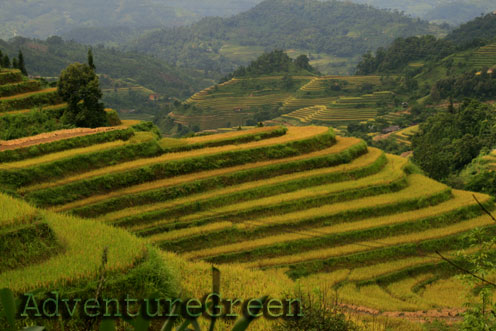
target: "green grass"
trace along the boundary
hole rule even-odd
[[[1,69],[0,74],[0,86],[3,85],[8,84],[21,82],[23,79],[22,75],[20,71],[16,69],[11,70],[7,69]]]
[[[51,228],[45,222],[37,222],[37,223],[20,227],[20,228],[5,230],[0,229],[0,253],[2,257],[0,261],[0,274],[6,271],[18,269],[34,264],[38,264],[60,253],[63,253],[63,247],[57,240]]]
[[[26,218],[33,212],[44,220],[45,224],[50,228],[51,234],[63,245],[64,249],[58,251],[58,254],[43,262],[30,264],[19,269],[7,270],[0,273],[0,288],[6,287],[18,293],[39,288],[46,288],[52,286],[63,286],[81,279],[97,276],[101,263],[101,257],[104,247],[108,247],[108,272],[125,270],[132,267],[136,261],[143,257],[146,251],[145,244],[127,233],[117,229],[113,230],[103,224],[97,223],[91,224],[84,220],[34,209],[25,203],[0,194],[0,202],[2,206],[0,213],[0,219],[11,224],[18,224],[16,220],[12,223],[12,217]],[[91,237],[91,243],[87,239]],[[108,236],[111,230],[112,235]]]
[[[21,94],[16,95],[8,97],[0,98],[0,113],[12,112],[13,111],[49,105],[55,105],[61,103],[61,99],[57,92],[55,88]]]
[[[21,94],[40,90],[40,83],[36,81],[28,80],[20,82],[19,82],[2,85],[0,85],[0,98],[5,97],[13,96],[17,94]]]

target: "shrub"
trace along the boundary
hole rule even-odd
[[[113,126],[121,125],[122,123],[116,111],[112,109],[105,109],[106,113],[108,125]]]
[[[13,111],[17,110],[28,109],[42,105],[54,105],[62,103],[62,101],[56,92],[51,90],[45,90],[37,93],[33,93],[25,96],[20,95],[16,98],[0,100],[0,113],[5,112]]]
[[[36,91],[40,89],[40,85],[39,82],[35,81],[23,81],[25,82],[7,84],[3,85],[0,85],[0,97],[5,97],[12,96],[18,94]]]
[[[346,317],[335,303],[330,302],[326,293],[318,293],[316,296],[309,293],[303,296],[301,292],[292,296],[292,298],[296,297],[301,298],[300,308],[303,316],[296,316],[292,318],[285,318],[275,326],[274,331],[292,331],[296,330],[313,331],[352,331],[359,330],[358,326],[346,318]]]
[[[7,114],[0,117],[0,139],[5,140],[11,140],[36,135],[42,133],[71,128],[72,126],[63,123],[59,120],[65,110],[65,107],[56,107],[58,108],[46,109],[34,109],[27,113],[13,114]]]

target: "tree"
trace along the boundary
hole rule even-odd
[[[455,112],[441,111],[430,117],[420,126],[421,130],[414,137],[412,143],[414,154],[414,161],[430,176],[438,180],[445,180],[448,176],[457,174],[476,157],[484,147],[492,149],[496,143],[496,116],[492,107],[475,100],[468,99],[458,108],[451,111]]]
[[[64,120],[72,124],[82,127],[96,127],[106,125],[107,121],[104,106],[100,101],[102,97],[102,92],[99,85],[99,80],[94,70],[87,64],[74,63],[68,66],[61,74],[58,84],[58,92],[64,101],[68,103],[68,109],[64,115]]]
[[[88,51],[88,63],[89,67],[93,69],[94,70],[96,70],[96,68],[94,64],[93,54],[92,51],[91,47]]]
[[[292,88],[294,84],[294,82],[292,78],[287,74],[285,74],[282,79],[282,84],[284,89],[288,90]]]
[[[295,61],[296,66],[297,66],[302,69],[312,72],[314,70],[312,66],[311,66],[309,62],[310,62],[309,58],[306,55],[302,54],[303,55],[298,56]]]
[[[14,57],[12,61],[12,66],[14,69],[18,69],[19,67],[17,58]]]
[[[28,74],[25,65],[24,57],[22,52],[23,51],[19,50],[18,59],[18,69],[20,69],[23,75],[27,76]]]
[[[10,60],[7,54],[5,54],[2,59],[2,67],[6,68],[10,68]]]

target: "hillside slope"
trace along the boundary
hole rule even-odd
[[[347,58],[359,55],[367,50],[386,45],[397,37],[420,34],[441,32],[438,27],[431,26],[426,22],[416,20],[400,14],[348,2],[330,1],[322,2],[315,0],[266,0],[247,12],[226,19],[216,18],[208,18],[190,26],[150,33],[130,45],[131,48],[141,50],[169,60],[173,63],[213,70],[221,69],[225,72],[231,71],[233,65],[244,64],[223,50],[227,48],[236,53],[248,51],[247,47],[252,48],[252,58],[258,55],[266,48],[273,49],[277,48],[285,50],[294,49],[308,53],[318,53]]]
[[[202,297],[211,285],[207,275],[210,264],[221,265],[223,296],[247,298],[269,295],[275,298],[284,297],[296,284],[308,291],[320,288],[331,296],[337,293],[344,307],[363,306],[396,314],[411,310],[421,321],[432,317],[449,318],[462,312],[460,293],[471,294],[456,277],[457,271],[436,256],[435,250],[449,257],[454,251],[470,247],[465,235],[476,227],[484,229],[484,236],[493,236],[495,229],[493,222],[480,208],[470,192],[455,190],[417,173],[408,160],[369,147],[360,139],[338,137],[327,127],[266,127],[184,139],[159,138],[153,126],[145,123],[130,123],[110,130],[0,150],[0,189],[12,197],[0,193],[0,249],[4,258],[0,262],[0,287],[8,287],[17,293],[38,290],[39,294],[54,290],[92,298],[98,290],[104,262],[106,282],[101,293],[108,297],[121,296],[125,292],[137,297],[146,297],[158,291],[165,297],[178,295],[181,283],[182,296]],[[24,116],[19,102],[37,93],[0,98],[6,116]],[[0,73],[2,87],[22,82],[18,70]],[[489,210],[494,209],[493,198],[477,193],[476,198]],[[271,330],[273,321],[260,318],[254,329]],[[27,112],[42,124],[44,117]],[[35,99],[30,101],[42,107],[44,101]],[[11,128],[8,124],[0,130],[3,135]],[[294,284],[289,278],[301,280]]]
[[[175,252],[188,261],[203,261],[223,266],[230,287],[242,288],[245,277],[234,282],[233,274],[241,275],[243,268],[254,270],[262,277],[250,293],[272,292],[292,283],[278,276],[280,286],[269,290],[271,282],[262,276],[284,271],[291,277],[300,279],[303,288],[327,287],[334,289],[343,303],[369,307],[384,311],[417,311],[421,319],[429,319],[430,311],[443,310],[436,315],[442,317],[461,312],[462,301],[460,293],[469,293],[455,276],[457,272],[433,253],[440,250],[446,256],[469,245],[464,236],[475,227],[482,227],[490,236],[495,230],[493,220],[485,216],[470,192],[458,191],[416,173],[406,159],[385,154],[358,139],[337,137],[327,127],[269,127],[231,133],[178,140],[170,139],[156,141],[161,148],[158,156],[108,162],[104,159],[105,151],[117,156],[118,146],[95,145],[86,151],[75,149],[54,153],[47,152],[35,157],[25,154],[21,160],[0,152],[4,161],[0,174],[1,185],[37,206],[88,218],[80,224],[94,224],[92,231],[107,229],[106,224],[129,231],[166,251]],[[491,211],[494,207],[492,197],[476,193],[477,199]],[[93,160],[91,167],[77,166],[85,157]],[[0,282],[8,279],[8,273],[0,273]],[[133,242],[143,251],[142,242],[134,238]],[[127,236],[123,230],[116,230],[119,236]],[[24,289],[33,285],[27,280]],[[120,253],[130,252],[130,246]],[[194,282],[190,275],[185,281]],[[74,217],[74,226],[80,222]]]
[[[470,20],[478,16],[482,13],[486,13],[495,9],[491,0],[483,0],[475,2],[468,0],[354,0],[354,2],[361,3],[366,3],[379,8],[387,8],[400,10],[416,17],[420,17],[429,21],[442,22],[446,22],[452,25],[460,24]]]
[[[255,125],[260,122],[273,123],[285,123],[296,125],[323,124],[333,126],[340,126],[374,119],[379,112],[393,112],[399,99],[387,89],[391,88],[381,76],[320,76],[307,72],[287,74],[283,72],[266,75],[256,75],[252,77],[235,77],[223,83],[212,86],[195,94],[180,105],[174,107],[170,113],[155,121],[163,131],[171,134],[179,126],[193,131],[235,127],[247,125]]]
[[[258,1],[255,0],[205,0],[200,3],[193,0],[180,1],[176,0],[170,0],[165,3],[160,1],[148,0],[143,1],[131,0],[120,1],[116,0],[104,1],[88,1],[83,4],[79,1],[71,0],[62,2],[51,0],[36,1],[28,0],[26,1],[3,1],[0,5],[0,39],[8,39],[19,35],[44,39],[53,35],[60,35],[75,28],[88,27],[122,27],[147,29],[155,27],[184,25],[195,21],[204,16],[225,16],[235,14],[248,9]]]

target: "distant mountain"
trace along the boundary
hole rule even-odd
[[[471,20],[479,16],[496,10],[496,4],[492,1],[483,1],[474,2],[470,1],[456,1],[439,5],[434,8],[425,14],[423,17],[429,21],[442,22],[446,22],[452,24],[461,24]]]
[[[496,6],[493,0],[479,0],[475,1],[471,0],[353,0],[353,2],[360,3],[365,3],[378,8],[384,8],[395,9],[420,18],[439,23],[444,22],[454,25],[460,24],[473,19],[483,13],[487,13],[496,9]]]
[[[228,16],[249,9],[260,0],[169,0],[165,1],[155,0],[88,0],[84,1],[72,0],[59,1],[55,0],[18,0],[8,1],[0,1],[0,38],[7,39],[20,35],[29,37],[44,38],[53,35],[61,35],[75,28],[88,27],[107,27],[124,26],[132,28],[145,28],[183,25],[196,21],[205,16]]]
[[[318,53],[344,58],[351,58],[378,47],[387,45],[398,37],[440,32],[440,28],[418,19],[413,19],[399,13],[376,9],[366,5],[354,4],[350,2],[307,0],[266,0],[250,10],[229,18],[207,18],[190,26],[163,30],[147,34],[128,46],[133,49],[150,53],[167,60],[174,64],[190,66],[210,70],[231,71],[234,66],[250,62],[239,58],[241,53],[258,49],[258,54],[254,54],[250,60],[254,58],[265,50],[280,49],[286,50],[295,49],[303,53]],[[226,48],[239,56],[230,56],[225,52]]]

